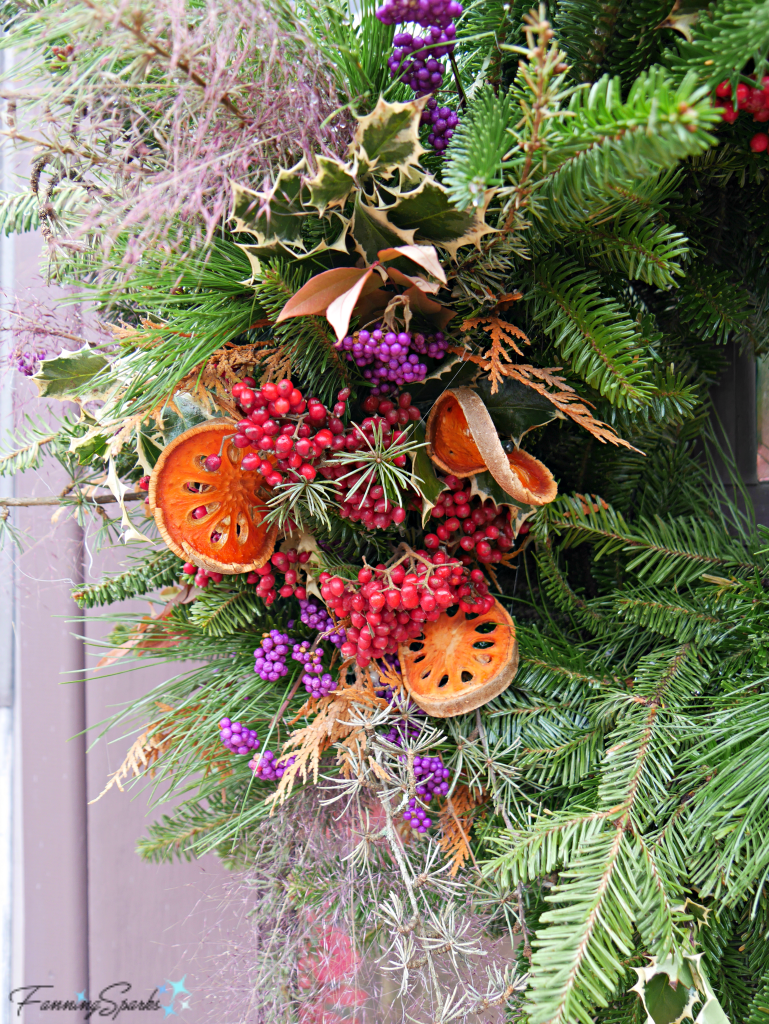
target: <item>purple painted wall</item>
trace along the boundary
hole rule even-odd
[[[176,1019],[193,1024],[207,1019],[226,1020],[203,996],[209,975],[233,925],[220,901],[227,874],[213,855],[193,863],[150,865],[139,860],[133,846],[152,818],[146,792],[112,790],[98,803],[89,805],[122,760],[131,738],[107,745],[103,739],[87,754],[82,729],[109,716],[122,701],[143,693],[162,678],[159,665],[98,680],[90,669],[102,652],[87,651],[84,640],[103,637],[108,628],[96,612],[82,615],[70,598],[71,584],[99,578],[105,568],[117,569],[122,551],[93,552],[93,538],[63,516],[52,524],[52,508],[26,508],[15,514],[16,524],[29,535],[25,551],[4,571],[1,585],[12,614],[15,648],[13,671],[14,710],[15,830],[12,986],[52,985],[31,998],[71,999],[86,990],[92,998],[112,982],[129,981],[134,996],[146,999],[158,985],[185,977],[190,996],[178,996],[173,1003]],[[56,494],[64,482],[60,468],[56,465],[0,483],[0,493],[35,496]],[[38,274],[39,240],[31,236],[15,243],[15,281],[43,288]],[[4,1001],[1,1020],[62,1021],[83,1019],[82,1012],[45,1013],[39,1005],[27,1005],[19,1019],[13,1006]],[[46,413],[22,379],[14,377],[14,415]],[[148,1024],[170,1017],[163,1010],[121,1013],[120,1024]],[[171,992],[158,996],[167,1005]]]

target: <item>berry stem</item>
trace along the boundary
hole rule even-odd
[[[461,81],[459,70],[453,50],[449,51],[449,59],[451,64],[453,76],[462,110],[465,111],[467,107],[467,99]]]
[[[277,723],[280,721],[286,709],[296,693],[302,681],[302,677],[300,673],[282,704],[271,721],[268,730],[268,742],[269,736]]]

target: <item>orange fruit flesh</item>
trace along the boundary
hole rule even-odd
[[[444,713],[457,714],[486,702],[507,686],[517,668],[517,648],[513,621],[507,612],[496,602],[488,612],[478,615],[458,611],[453,615],[444,612],[435,623],[425,623],[422,637],[401,647],[399,655],[407,688],[417,702],[424,701],[427,712],[441,715],[440,705],[458,708]],[[489,694],[476,703],[472,701],[472,694],[487,690]]]
[[[226,439],[234,433],[234,424],[217,422],[192,428],[165,449],[151,479],[150,498],[158,527],[169,545],[180,556],[225,573],[240,572],[263,565],[272,553],[276,531],[263,521],[268,507],[261,493],[263,478],[258,472],[240,470],[243,452]],[[221,447],[222,462],[218,470],[211,472],[204,467],[207,455],[218,453]],[[194,511],[205,508],[205,513],[193,515]]]
[[[458,401],[452,397],[443,402],[432,442],[433,453],[439,463],[448,471],[459,477],[467,476],[483,471],[486,467],[479,450],[470,432],[466,417]]]

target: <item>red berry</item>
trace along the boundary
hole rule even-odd
[[[143,475],[138,481],[138,485],[139,489],[146,491],[149,489],[150,477],[149,475]]]
[[[741,108],[744,106],[750,94],[750,87],[743,83],[738,83],[736,90],[737,107]]]
[[[426,548],[431,549],[435,549],[439,547],[441,542],[440,538],[434,533],[429,533],[424,538],[424,544]]]
[[[292,408],[296,408],[298,406],[303,402],[303,398],[301,393],[298,389],[294,388],[288,396],[289,403]]]
[[[314,480],[317,474],[317,470],[309,464],[305,463],[299,468],[298,473],[308,481]]]
[[[275,442],[275,451],[280,456],[286,455],[292,451],[293,447],[293,442],[291,438],[285,435],[280,435]]]
[[[311,451],[312,447],[311,443],[308,439],[303,437],[296,442],[296,452],[303,458],[307,458]]]
[[[254,392],[249,388],[245,387],[240,393],[239,400],[239,404],[245,408],[251,407],[255,402],[256,397]]]
[[[766,151],[769,146],[769,136],[765,133],[757,133],[750,139],[750,148],[755,153],[760,153]]]
[[[277,383],[276,388],[279,397],[286,398],[291,394],[294,389],[292,382],[288,379],[283,379]]]
[[[264,384],[261,390],[264,398],[268,401],[273,401],[277,398],[279,393],[275,384],[270,382]]]
[[[241,470],[249,472],[254,471],[258,471],[261,464],[261,458],[255,453],[250,453],[244,454],[241,464]]]
[[[364,567],[359,570],[358,575],[358,581],[363,584],[370,582],[373,578],[373,574],[370,568]]]
[[[242,393],[248,386],[245,381],[238,381],[233,385],[231,393],[235,399],[239,398]]]
[[[290,404],[288,399],[282,397],[275,400],[274,405],[276,414],[280,416],[285,416],[290,411]]]
[[[203,505],[195,508],[192,513],[192,517],[197,520],[203,518],[206,514],[207,510],[205,505]]]
[[[333,443],[334,436],[329,429],[322,429],[313,437],[313,443],[321,449],[328,447]]]
[[[190,562],[186,562],[182,567],[182,571],[184,574],[191,575],[195,574],[197,572],[197,568],[194,564]]]
[[[731,96],[732,89],[730,81],[728,79],[721,82],[716,88],[715,93],[720,98],[726,98]]]
[[[233,443],[238,449],[243,449],[251,446],[251,440],[244,434],[236,433],[233,439]]]

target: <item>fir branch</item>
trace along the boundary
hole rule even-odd
[[[755,564],[749,557],[742,543],[724,533],[721,523],[696,517],[683,516],[666,521],[658,517],[653,520],[641,519],[631,528],[620,513],[599,499],[588,500],[577,497],[560,497],[549,506],[537,513],[536,526],[538,534],[545,538],[551,528],[564,537],[564,546],[569,546],[587,541],[595,545],[596,560],[619,551],[626,556],[626,570],[649,585],[660,585],[674,577],[680,587],[712,571],[728,572],[737,576],[754,573]]]
[[[107,576],[99,582],[72,591],[73,598],[81,608],[91,608],[142,596],[178,581],[182,564],[179,558],[169,550],[166,549],[134,562],[133,566],[114,576]]]
[[[509,93],[496,94],[489,86],[476,91],[451,141],[447,152],[443,181],[448,185],[450,198],[461,211],[469,207],[483,207],[487,189],[502,184],[502,173],[506,165],[503,159],[512,142],[508,129],[511,113]]]
[[[586,271],[573,261],[552,257],[536,266],[537,287],[533,305],[534,314],[541,327],[553,340],[565,357],[569,358],[573,369],[612,403],[621,408],[636,409],[648,404],[653,389],[649,357],[637,326],[617,302],[600,293],[600,279],[596,274]]]
[[[760,54],[763,58],[769,48],[769,3],[765,0],[722,0],[701,12],[693,31],[693,41],[678,40],[678,52],[669,51],[666,57],[666,64],[679,75],[695,73],[701,81],[714,85],[723,79],[731,77],[745,65],[748,55]],[[758,67],[758,75],[764,74],[763,69]]]

